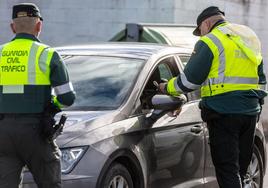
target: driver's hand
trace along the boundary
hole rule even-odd
[[[182,108],[181,107],[178,109],[173,111],[173,116],[178,116],[181,112]]]
[[[167,83],[159,83],[158,89],[160,93],[164,94],[168,94],[166,87],[167,89]]]
[[[168,113],[168,116],[173,117],[175,117],[179,115],[182,109],[181,107],[173,111]]]

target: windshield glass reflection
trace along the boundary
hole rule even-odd
[[[118,108],[123,102],[133,85],[140,70],[144,63],[144,60],[127,58],[112,57],[94,56],[65,56],[64,60],[67,66],[69,72],[70,80],[72,81],[76,95],[76,99],[74,104],[65,110],[110,110]]]

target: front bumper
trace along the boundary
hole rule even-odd
[[[83,188],[93,188],[96,186],[96,182],[95,182],[93,177],[80,175],[62,175],[62,187],[67,188],[72,188],[76,187]],[[29,173],[25,173],[23,181],[23,188],[38,188],[33,179],[32,175]]]

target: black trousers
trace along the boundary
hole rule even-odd
[[[35,181],[39,188],[61,188],[61,176],[60,157],[59,150],[55,143],[49,143],[40,138],[38,128],[40,124],[40,118],[36,117],[26,117],[13,115],[5,116],[0,115],[0,188],[17,188],[21,186],[23,168],[27,166],[30,171],[33,175]]]
[[[213,163],[215,167],[217,180],[220,188],[242,188],[244,176],[245,176],[252,157],[255,129],[257,118],[257,116],[239,115],[235,114],[227,115],[219,114],[215,112],[208,112],[204,114],[204,110],[202,108],[202,116],[207,122],[208,127],[209,131],[210,141],[210,146]]]

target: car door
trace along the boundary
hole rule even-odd
[[[181,113],[177,116],[173,116],[170,114],[166,114],[162,116],[148,128],[148,134],[147,136],[151,143],[150,153],[149,159],[151,163],[149,179],[149,187],[157,188],[180,187],[192,187],[196,188],[203,187],[204,182],[203,178],[204,156],[205,152],[204,143],[204,134],[203,127],[198,107],[193,102],[189,102],[182,106]],[[151,76],[163,80],[168,80],[175,76],[174,68],[173,66],[177,64],[174,57],[167,57],[160,61]],[[148,89],[154,79],[150,78],[144,90]],[[143,106],[143,111],[150,110],[149,104]],[[148,97],[141,97],[142,102]],[[157,71],[160,76],[155,76]],[[143,91],[143,95],[149,92]],[[150,118],[149,113],[146,115]]]
[[[204,173],[204,177],[205,187],[208,188],[217,188],[218,186],[216,178],[215,171],[211,156],[209,142],[209,135],[206,123],[204,122],[203,121],[203,125],[205,140],[205,156]],[[189,99],[190,100],[197,103],[201,97],[200,94],[200,90],[197,90],[187,94]],[[181,54],[177,56],[180,58],[182,67],[182,70],[187,63],[190,58],[190,54]]]

